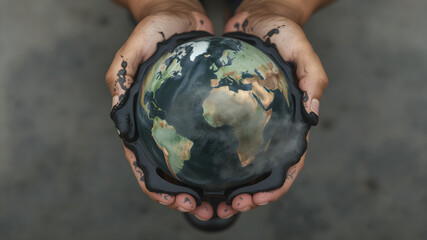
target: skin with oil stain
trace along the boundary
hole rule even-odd
[[[164,33],[162,31],[158,32],[160,33],[164,41],[166,40]],[[191,23],[191,22],[190,21],[190,23]]]
[[[294,176],[296,172],[296,166],[293,166],[291,170],[289,171],[288,172],[286,176],[286,178],[291,180],[294,179]]]
[[[319,120],[319,116],[315,113],[311,111],[309,113],[305,111],[306,117],[310,124],[314,126],[316,126],[318,124]],[[307,92],[305,90],[303,93],[303,101],[304,109],[307,109],[308,107],[308,103],[309,97]]]
[[[235,23],[234,28],[238,31],[240,27],[240,24],[239,23]]]
[[[166,201],[167,202],[168,202],[171,200],[169,199],[175,197],[166,193],[158,193],[159,197]]]
[[[285,26],[286,25],[282,25],[272,29],[262,38],[264,38],[266,43],[269,45],[275,45],[273,44],[272,44],[270,39],[273,35],[278,34],[279,34],[279,30],[280,28]]]
[[[246,18],[242,24],[243,33],[244,32],[246,32],[246,29],[249,23],[249,20],[247,19]]]
[[[137,166],[137,162],[135,161],[134,160],[133,164],[135,171],[138,173],[140,182],[144,182],[145,180],[145,178],[143,173]]]
[[[126,77],[127,71],[126,69],[127,65],[127,61],[123,60],[122,59],[121,67],[123,68],[118,71],[117,76],[118,77],[116,81],[115,82],[114,91],[115,93],[118,89],[116,88],[120,87],[122,90],[127,91],[128,89],[128,87],[126,85]],[[120,102],[123,99],[124,95],[125,94],[121,94],[119,97]],[[123,59],[123,56],[122,57]]]

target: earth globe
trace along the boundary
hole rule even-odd
[[[227,228],[236,220],[237,214],[227,219],[221,219],[216,214],[216,208],[221,201],[231,204],[232,199],[239,194],[267,191],[281,187],[285,180],[288,168],[298,162],[305,151],[307,144],[306,137],[311,124],[310,117],[303,108],[303,95],[295,83],[295,68],[292,63],[284,62],[273,44],[244,33],[229,33],[221,37],[216,37],[206,32],[195,31],[176,35],[158,44],[157,49],[153,56],[139,66],[134,82],[122,97],[120,103],[112,108],[110,115],[125,146],[135,153],[137,166],[145,173],[143,179],[148,190],[152,192],[175,194],[186,193],[194,197],[198,205],[207,200],[214,208],[214,217],[205,223],[190,214],[185,214],[186,219],[194,226],[201,230],[218,231]]]
[[[257,48],[239,39],[212,36],[196,39],[182,44],[168,51],[155,61],[143,79],[136,108],[136,123],[138,127],[138,134],[149,159],[165,174],[188,185],[210,190],[226,189],[242,185],[260,177],[271,169],[276,161],[286,158],[287,150],[295,147],[293,139],[288,133],[296,127],[292,120],[296,105],[290,93],[290,82],[273,60]]]

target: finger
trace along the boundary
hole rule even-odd
[[[109,88],[111,94],[113,98],[113,106],[120,102],[124,96],[125,93],[130,87],[133,82],[136,71],[138,66],[142,59],[142,56],[135,45],[135,44],[130,37],[127,42],[123,46],[116,54],[112,63],[106,75],[106,82]],[[130,50],[134,47],[134,52]]]
[[[219,217],[224,219],[229,218],[235,214],[239,212],[232,207],[233,206],[228,205],[224,202],[221,202],[217,207],[217,214]]]
[[[250,31],[250,28],[247,28],[247,23],[248,25],[249,21],[246,21],[249,15],[249,13],[247,12],[242,12],[242,13],[234,15],[233,17],[229,19],[224,27],[224,33],[240,31],[242,32],[246,32]]]
[[[299,82],[299,88],[304,91],[303,98],[303,103],[305,111],[309,114],[310,118],[310,122],[312,125],[316,125],[318,121],[319,112],[320,108],[320,101],[322,94],[324,90],[328,84],[328,78],[326,74],[319,58],[312,48],[310,44],[307,42],[305,47],[299,50],[294,60],[297,67],[296,71]]]
[[[124,147],[125,151],[125,155],[129,163],[134,174],[137,179],[140,186],[144,193],[145,193],[154,201],[158,202],[163,205],[172,205],[175,201],[175,196],[167,194],[168,193],[159,193],[151,192],[146,188],[144,174],[141,169],[137,166],[137,162],[134,153],[130,150],[128,148]]]
[[[262,206],[262,205],[266,205],[271,202],[278,200],[281,196],[288,192],[293,183],[301,169],[303,168],[306,154],[304,153],[299,162],[288,169],[285,182],[284,183],[281,187],[275,190],[267,192],[260,192],[253,195],[253,200],[254,204]]]
[[[296,74],[298,81],[299,88],[304,92],[303,101],[304,109],[309,116],[309,120],[312,125],[316,125],[318,121],[320,101],[324,90],[328,84],[328,78],[321,62],[319,58],[313,49],[312,45],[310,44],[301,28],[296,24],[292,22],[283,20],[280,24],[278,23],[267,27],[268,32],[265,30],[259,30],[259,24],[255,27],[255,31],[259,32],[258,35],[263,35],[263,40],[276,45],[279,53],[285,61],[296,63]]]
[[[208,202],[203,201],[200,206],[198,206],[192,211],[189,212],[194,215],[197,218],[203,221],[207,221],[207,220],[211,219],[214,213],[213,208]]]
[[[170,208],[175,209],[182,212],[189,212],[195,210],[196,206],[196,203],[194,199],[191,195],[184,193],[183,193],[175,196],[175,202],[171,205],[169,205]]]
[[[256,206],[253,202],[252,197],[250,194],[244,193],[245,194],[240,194],[233,198],[232,205],[233,209],[234,209],[241,212],[245,212],[251,209],[256,207]]]

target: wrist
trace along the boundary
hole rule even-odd
[[[271,16],[276,16],[285,17],[293,21],[301,26],[307,21],[316,10],[330,2],[334,0],[244,0],[240,6],[235,13],[247,12],[251,15],[259,15],[260,17]]]
[[[115,0],[115,1],[129,9],[134,17],[138,22],[144,18],[151,15],[160,14],[166,14],[187,13],[196,12],[204,14],[204,10],[202,6],[198,0]]]

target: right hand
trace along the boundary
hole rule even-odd
[[[320,100],[324,90],[328,83],[328,78],[319,58],[306,37],[301,27],[309,17],[314,10],[331,1],[329,0],[304,1],[300,0],[245,0],[238,8],[235,15],[228,21],[224,29],[225,33],[239,31],[257,36],[267,42],[275,44],[280,55],[284,61],[296,63],[296,73],[299,88],[303,91],[305,95],[303,103],[306,113],[317,117],[311,118],[313,124],[317,124]],[[232,200],[233,210],[243,212],[250,210],[277,200],[282,196],[287,193],[301,169],[303,168],[306,154],[304,154],[298,163],[288,169],[285,182],[280,188],[266,192],[259,192],[252,195],[246,193],[238,195]],[[220,205],[217,209],[218,216],[222,218],[226,217],[230,217],[231,212],[227,209],[223,210],[226,205]]]
[[[128,0],[121,3],[128,6],[136,18],[140,20],[131,35],[121,48],[117,52],[111,65],[106,75],[106,82],[110,90],[112,97],[112,106],[117,105],[122,99],[125,93],[130,87],[134,79],[138,66],[149,58],[156,50],[157,43],[165,40],[176,34],[193,31],[205,31],[213,34],[213,27],[211,22],[204,14],[203,8],[198,1],[161,0],[153,1],[147,1],[137,6],[138,1]],[[207,220],[211,218],[213,213],[212,206],[206,202],[202,202],[202,206],[196,206],[196,201],[190,194],[179,194],[174,196],[164,193],[157,193],[148,191],[145,184],[142,170],[136,164],[135,154],[124,146],[125,155],[142,190],[153,200],[174,209],[184,212],[189,212],[203,220]]]

